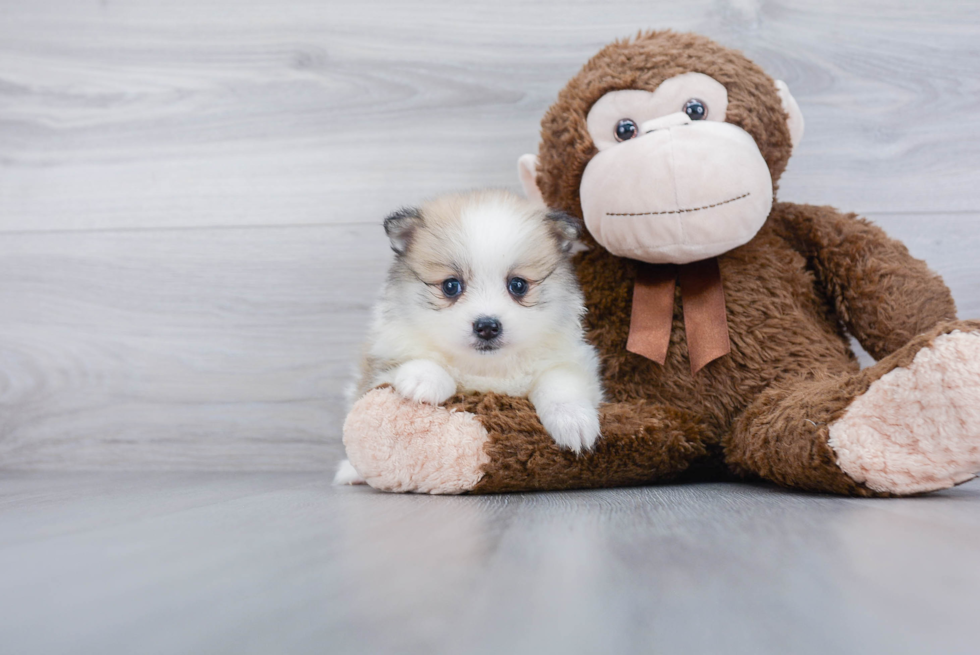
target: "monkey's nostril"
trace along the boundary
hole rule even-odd
[[[499,336],[502,331],[502,327],[500,323],[496,318],[490,317],[480,317],[473,322],[473,330],[477,337],[483,340],[489,341]]]

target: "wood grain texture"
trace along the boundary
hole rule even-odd
[[[391,255],[380,225],[309,226],[305,227],[7,234],[0,242],[0,400],[0,464],[9,469],[108,469],[323,470],[340,456],[340,430],[345,410],[343,391],[351,379],[371,307]],[[873,218],[945,277],[964,316],[980,316],[980,266],[972,254],[980,250],[979,213],[948,215],[940,232],[930,215],[880,215]]]
[[[380,226],[100,232],[6,235],[0,242],[0,306],[5,310],[0,326],[0,460],[6,468],[105,468],[320,469],[332,464],[339,454],[339,433],[344,413],[343,386],[350,381],[369,313],[390,254]]]
[[[514,185],[517,156],[536,148],[539,119],[565,81],[604,43],[649,27],[695,30],[743,50],[793,90],[807,119],[807,134],[781,186],[785,200],[827,203],[862,212],[978,210],[975,183],[980,154],[980,6],[972,0],[934,0],[900,3],[883,0],[692,0],[688,2],[412,2],[196,1],[115,3],[6,0],[0,10],[0,230],[23,230],[372,222],[393,207],[451,189]]]
[[[443,191],[480,186],[516,186],[515,159],[536,148],[538,120],[569,76],[603,43],[645,27],[697,30],[741,49],[792,88],[807,118],[807,133],[781,183],[780,197],[866,212],[946,276],[963,316],[980,317],[978,172],[980,163],[980,5],[972,1],[711,1],[630,3],[388,2],[131,1],[0,0],[0,469],[324,469],[338,456],[344,386],[389,256],[378,222],[391,209]]]
[[[257,653],[539,654],[544,653],[724,653],[754,655],[975,653],[978,640],[975,617],[980,597],[980,483],[974,482],[924,498],[866,500],[807,495],[741,484],[700,484],[600,491],[454,498],[379,494],[365,488],[332,488],[320,474],[113,473],[8,473],[0,478],[0,622],[2,650],[23,655],[73,653]]]

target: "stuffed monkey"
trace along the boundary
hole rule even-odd
[[[382,490],[439,493],[523,491],[647,484],[696,476],[761,478],[790,488],[859,496],[909,495],[946,488],[973,478],[980,469],[980,322],[957,320],[952,296],[940,278],[872,223],[834,209],[775,201],[776,185],[803,130],[802,115],[790,92],[742,55],[699,35],[649,32],[605,47],[567,84],[543,119],[539,157],[524,156],[518,166],[527,195],[584,220],[588,233],[574,263],[587,301],[586,331],[601,357],[607,402],[600,411],[602,437],[582,456],[559,448],[545,432],[528,400],[491,394],[453,397],[444,407],[421,405],[400,398],[389,387],[371,390],[356,403],[345,424],[344,437],[349,460],[370,485]],[[846,334],[852,334],[878,363],[861,371]]]

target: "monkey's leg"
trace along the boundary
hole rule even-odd
[[[980,321],[961,321],[944,324],[920,336],[874,366],[851,376],[814,378],[784,383],[761,394],[736,422],[724,443],[727,464],[737,473],[759,476],[788,487],[861,496],[916,494],[945,488],[967,481],[980,472]]]
[[[544,430],[528,400],[493,394],[456,397],[442,408],[405,401],[389,388],[373,389],[354,406],[346,422],[344,441],[350,461],[368,484],[386,491],[438,493],[485,493],[622,486],[670,480],[689,468],[693,462],[706,456],[712,440],[703,425],[690,413],[642,402],[603,405],[600,409],[602,435],[592,451],[576,456],[573,452],[559,448]]]

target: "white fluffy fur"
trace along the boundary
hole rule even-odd
[[[369,363],[361,387],[362,391],[388,382],[405,398],[438,405],[457,392],[497,392],[531,399],[545,427],[558,444],[578,451],[590,448],[599,435],[598,406],[602,397],[596,352],[585,342],[580,320],[585,306],[560,238],[555,238],[543,208],[504,192],[480,192],[455,198],[452,204],[421,209],[428,242],[441,244],[439,255],[464,270],[464,293],[454,302],[439,306],[438,287],[409,269],[414,244],[409,240],[407,256],[397,259],[375,312],[369,338]],[[508,278],[534,262],[553,262],[552,270],[534,289],[534,303],[524,307],[507,290]],[[495,316],[503,326],[500,348],[491,352],[479,352],[472,325],[479,316]],[[431,216],[445,211],[450,205],[455,216]]]
[[[392,383],[396,390],[404,397],[413,401],[439,405],[456,393],[457,383],[443,367],[430,359],[414,359],[400,365],[392,371]]]
[[[333,484],[338,485],[358,485],[366,483],[358,473],[350,461],[345,459],[341,461],[336,470]]]

